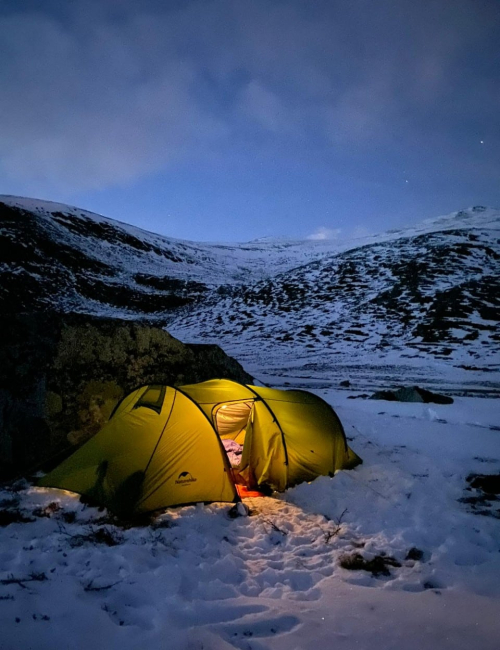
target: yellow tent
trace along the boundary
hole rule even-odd
[[[132,392],[121,401],[102,430],[64,462],[39,481],[40,486],[61,488],[89,496],[118,514],[150,512],[168,506],[199,502],[238,501],[237,483],[253,488],[269,488],[280,491],[299,482],[312,480],[320,475],[333,475],[336,470],[350,468],[362,461],[348,446],[342,426],[332,408],[320,398],[306,391],[273,389],[239,384],[230,380],[212,380],[176,388],[157,385],[144,386]],[[232,469],[223,444],[224,440],[232,440],[243,446],[240,464]]]

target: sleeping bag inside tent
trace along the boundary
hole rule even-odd
[[[303,481],[310,481],[320,475],[332,475],[338,470],[352,468],[362,460],[348,447],[343,428],[333,409],[319,397],[302,390],[280,390],[247,385],[224,379],[177,387],[150,385],[136,389],[118,404],[108,422],[98,433],[71,456],[39,481],[40,486],[61,488],[87,496],[119,515],[144,513],[175,505],[219,501],[234,502],[239,500],[236,483],[251,489],[270,489],[279,491]]]

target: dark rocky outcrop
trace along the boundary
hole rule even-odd
[[[488,475],[482,474],[471,474],[466,478],[471,488],[477,489],[490,496],[495,495],[500,495],[500,474],[492,474]]]
[[[439,404],[452,404],[453,400],[451,397],[435,393],[419,387],[417,385],[412,387],[402,387],[396,390],[384,390],[375,392],[369,399],[405,402],[436,403]]]
[[[479,515],[492,517],[500,519],[500,473],[492,474],[483,474],[471,473],[466,479],[467,485],[464,496],[458,500],[460,502],[466,504],[472,513]]]
[[[53,313],[0,317],[1,341],[0,356],[0,479],[35,467],[85,441],[97,432],[108,418],[117,401],[125,394],[136,387],[152,382],[177,385],[205,380],[216,377],[225,377],[248,383],[252,379],[235,360],[230,358],[216,345],[185,345],[161,329],[145,323],[88,316],[83,314],[57,315]]]

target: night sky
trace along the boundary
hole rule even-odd
[[[169,236],[203,241],[245,241],[260,237],[331,238],[384,231],[475,205],[500,207],[500,0],[95,0],[0,0],[0,193],[62,201]]]

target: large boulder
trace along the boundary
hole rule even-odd
[[[118,400],[134,388],[150,383],[177,385],[224,376],[248,384],[252,379],[237,362],[215,345],[185,345],[161,329],[145,323],[80,315],[37,314],[0,319],[0,479],[37,468],[44,462],[65,454],[94,435],[107,420]]]

